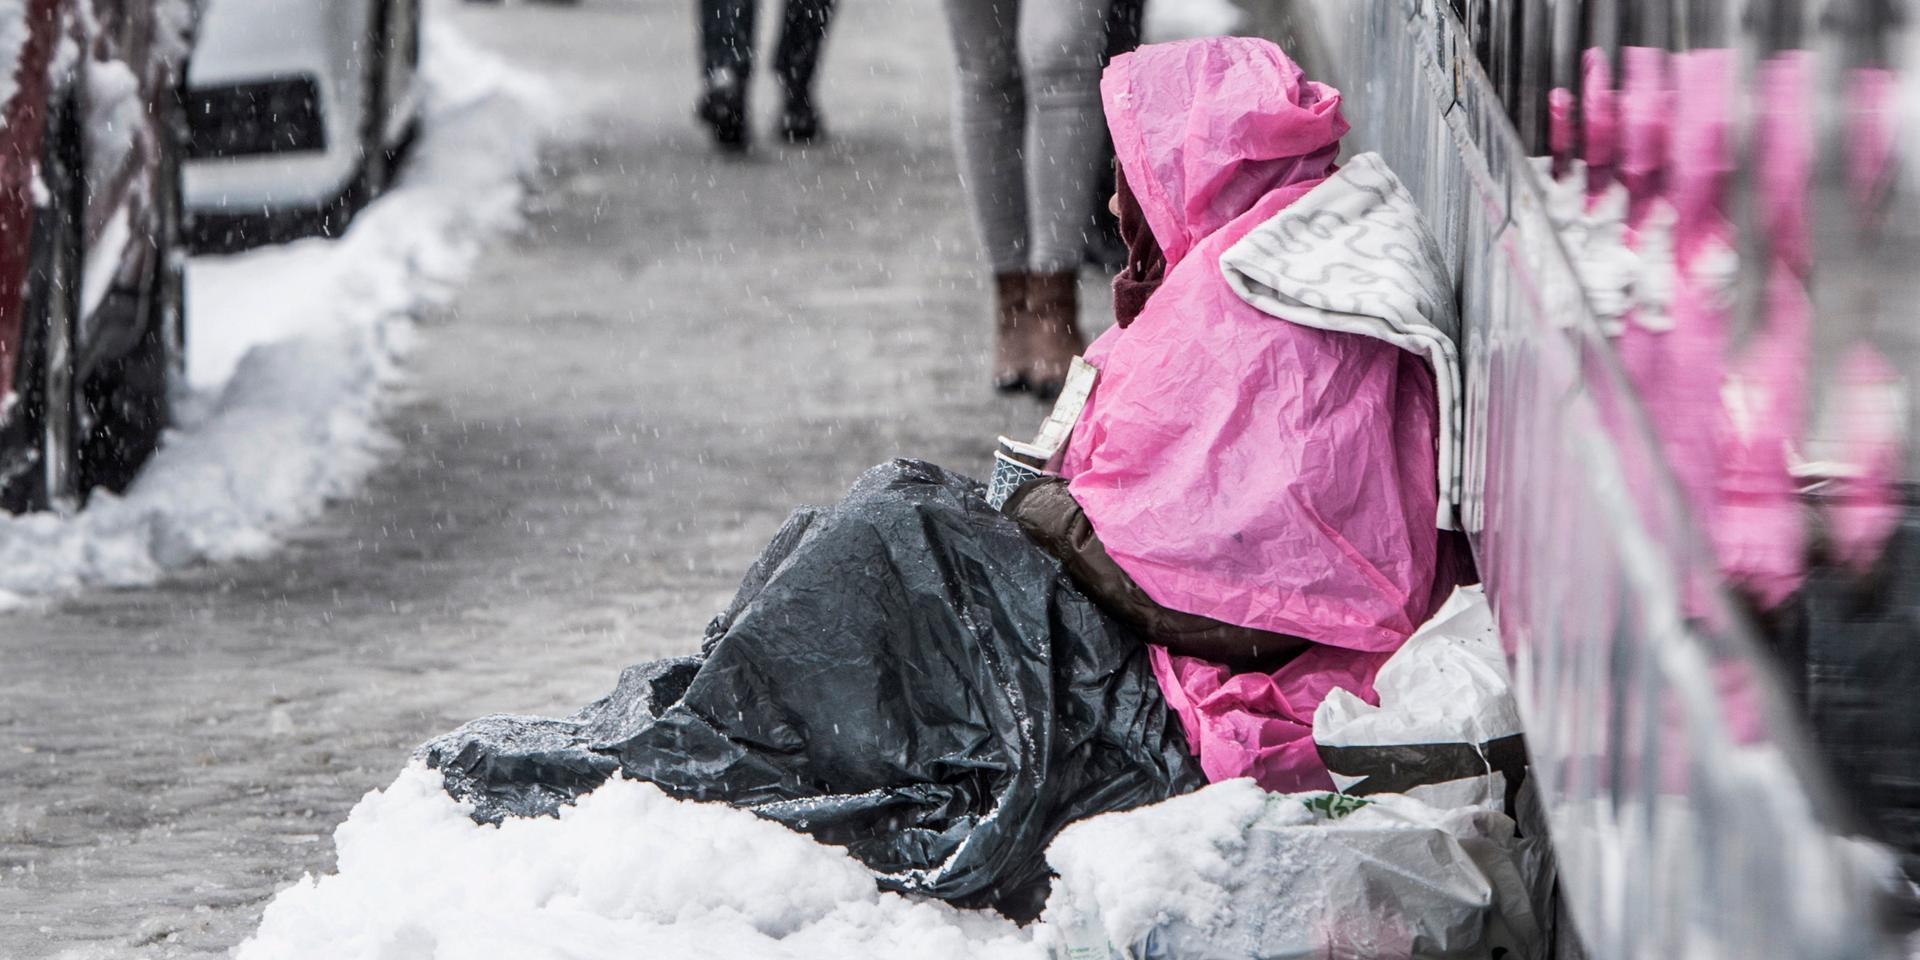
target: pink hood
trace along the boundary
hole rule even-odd
[[[1340,93],[1326,85],[1306,80],[1297,65],[1271,42],[1245,38],[1216,38],[1148,46],[1116,58],[1104,74],[1101,89],[1115,149],[1171,269],[1204,240],[1244,215],[1274,191],[1324,178],[1331,170],[1347,125],[1339,110]]]

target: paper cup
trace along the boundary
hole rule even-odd
[[[988,486],[986,498],[990,506],[997,510],[1001,508],[1016,489],[1028,481],[1043,475],[1042,471],[1012,458],[996,450],[993,470]]]

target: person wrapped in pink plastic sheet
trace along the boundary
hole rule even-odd
[[[1332,788],[1311,737],[1314,709],[1334,687],[1371,698],[1373,675],[1459,581],[1465,554],[1453,547],[1461,435],[1456,312],[1444,259],[1407,191],[1375,154],[1335,164],[1346,125],[1337,90],[1309,80],[1276,45],[1252,38],[1218,38],[1146,47],[1113,61],[1101,89],[1120,167],[1115,202],[1131,258],[1114,286],[1118,324],[1088,348],[1094,383],[1051,476],[1019,486],[1004,507],[1095,599],[1152,640],[1155,675],[1210,780],[1249,776],[1276,792]]]
[[[698,653],[630,666],[612,692],[568,717],[482,717],[423,746],[417,754],[481,823],[556,814],[615,775],[649,781],[676,798],[728,803],[846,848],[886,888],[1033,918],[1047,898],[1047,843],[1070,822],[1177,797],[1212,780],[1249,775],[1274,791],[1332,787],[1310,737],[1315,707],[1336,686],[1374,702],[1373,676],[1446,594],[1439,539],[1457,504],[1458,410],[1450,293],[1439,253],[1406,192],[1376,157],[1333,163],[1345,127],[1334,90],[1312,83],[1270,42],[1240,39],[1153,46],[1114,61],[1103,87],[1123,173],[1117,194],[1131,262],[1114,289],[1120,325],[1090,347],[1035,444],[1004,443],[990,485],[911,459],[869,469],[834,507],[797,509],[743,579],[739,593],[702,634]]]

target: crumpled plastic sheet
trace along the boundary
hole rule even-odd
[[[1446,603],[1379,671],[1374,682],[1377,705],[1341,688],[1331,691],[1313,715],[1313,737],[1337,787],[1346,794],[1404,793],[1439,806],[1477,804],[1513,812],[1527,763],[1523,731],[1492,607],[1480,586],[1459,588]]]
[[[1148,804],[1205,784],[1148,666],[1146,646],[1077,591],[1055,561],[983,500],[980,484],[925,463],[901,460],[869,470],[836,508],[796,511],[748,573],[735,600],[707,629],[702,654],[629,667],[613,692],[567,719],[490,716],[422,746],[426,762],[442,771],[450,794],[473,803],[476,821],[549,814],[618,773],[657,784],[677,798],[728,802],[845,848],[877,873],[881,886],[1028,917],[1037,913],[1047,887],[1043,849],[1062,827],[1083,817]]]
[[[1528,895],[1525,860],[1536,841],[1518,838],[1512,820],[1487,808],[1441,809],[1404,796],[1382,796],[1366,802],[1327,795],[1265,793],[1247,780],[1229,781],[1156,807],[1076,825],[1065,832],[1048,855],[1062,877],[1046,916],[1065,943],[1067,956],[1126,956],[1149,960],[1391,960],[1506,957],[1510,960],[1535,960],[1545,955],[1544,929]]]

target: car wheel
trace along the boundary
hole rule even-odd
[[[76,343],[83,259],[83,222],[85,213],[81,113],[75,94],[68,90],[50,100],[40,168],[46,202],[36,205],[32,233],[32,257],[24,306],[24,326],[16,373],[18,416],[9,420],[1,446],[10,454],[0,470],[0,505],[13,512],[38,509],[76,510],[83,499],[79,465],[80,403],[75,381]]]
[[[129,353],[106,363],[89,378],[84,393],[93,422],[83,441],[80,460],[84,487],[102,486],[117,492],[127,488],[160,445],[171,418],[171,399],[185,383],[185,258],[181,156],[184,130],[177,115],[160,118],[161,140],[153,178],[154,188],[149,223],[152,247],[147,272],[130,311],[141,335]]]

